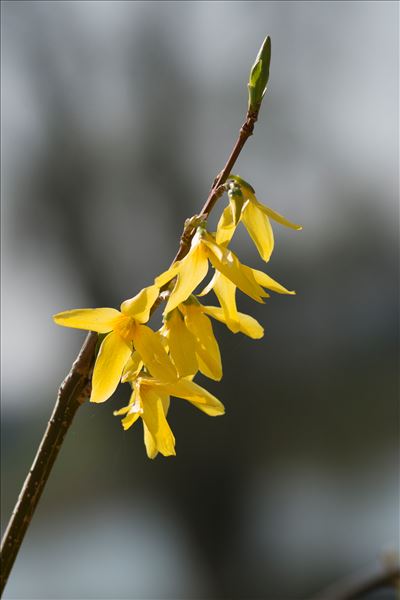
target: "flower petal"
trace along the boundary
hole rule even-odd
[[[55,323],[62,326],[94,331],[100,333],[107,333],[112,330],[115,319],[121,315],[119,311],[113,308],[96,308],[94,309],[81,309],[71,310],[59,313],[52,317]]]
[[[123,427],[125,431],[131,427],[139,418],[142,414],[142,410],[140,406],[140,398],[139,401],[139,411],[137,408],[137,401],[138,397],[136,389],[133,389],[130,400],[128,406],[121,409],[117,411],[114,411],[113,415],[118,415],[125,414],[125,416],[121,422]]]
[[[236,286],[230,280],[220,273],[219,274],[215,281],[214,291],[225,314],[227,319],[232,323],[238,322],[238,312],[236,302]]]
[[[92,391],[90,401],[98,403],[106,401],[114,392],[120,381],[123,370],[131,354],[132,349],[121,337],[114,333],[111,333],[106,336],[101,345],[95,364],[92,381]]]
[[[285,294],[294,295],[297,293],[294,291],[290,291],[276,281],[272,278],[262,271],[255,269],[251,269],[252,272],[257,283],[263,287],[280,294]]]
[[[170,404],[170,395],[166,392],[159,390],[157,393],[160,398],[162,403],[165,416],[167,416],[169,410]]]
[[[248,201],[242,212],[242,221],[254,243],[261,257],[264,261],[268,262],[272,253],[274,246],[274,238],[272,228],[269,219],[258,207],[258,206],[249,201]]]
[[[254,339],[260,339],[264,334],[264,329],[258,322],[258,321],[249,315],[238,312],[237,321],[233,321],[233,328],[230,319],[227,319],[224,311],[220,307],[206,306],[204,308],[205,313],[227,325],[229,329],[235,333],[240,332]]]
[[[128,406],[121,409],[117,411],[114,411],[113,415],[118,415],[125,414],[126,416],[122,419],[122,423],[124,430],[129,429],[138,419],[142,415],[143,411],[140,396],[137,391],[137,387],[135,386],[132,391],[132,392]]]
[[[143,366],[143,362],[140,355],[137,351],[134,351],[127,363],[124,370],[121,380],[122,383],[135,380],[139,374]]]
[[[159,293],[159,289],[157,285],[152,285],[143,289],[134,297],[125,301],[121,305],[121,311],[125,314],[132,316],[140,323],[146,323],[149,319],[151,309],[158,297]]]
[[[136,349],[140,355],[143,362],[153,377],[165,381],[172,381],[176,380],[177,376],[176,370],[166,352],[163,346],[160,336],[145,325],[138,325],[135,329],[133,342]]]
[[[125,431],[131,427],[138,420],[141,415],[140,413],[136,412],[128,412],[121,422],[123,427]]]
[[[209,293],[214,287],[216,280],[220,274],[219,272],[215,271],[213,276],[212,278],[205,288],[200,292],[196,295],[200,297],[205,295]]]
[[[264,329],[261,325],[256,319],[251,316],[244,313],[239,313],[239,318],[240,332],[249,337],[253,339],[261,339],[264,335]]]
[[[225,411],[223,404],[218,399],[203,388],[189,379],[186,378],[172,384],[168,384],[165,388],[168,393],[173,396],[187,400],[204,412],[210,416],[216,416],[223,415]]]
[[[242,215],[242,210],[245,203],[245,199],[239,186],[235,189],[232,187],[228,193],[229,197],[229,203],[231,208],[232,216],[235,227],[236,227],[240,220]]]
[[[129,412],[129,410],[131,407],[131,403],[130,403],[126,406],[122,407],[122,408],[115,411],[113,411],[113,415],[116,416],[124,415]]]
[[[290,221],[283,216],[272,209],[263,204],[259,202],[255,196],[251,194],[253,202],[261,211],[271,219],[272,219],[284,226],[297,230],[302,230],[302,226],[294,223]]]
[[[183,319],[178,310],[173,310],[167,322],[168,328],[168,343],[171,357],[177,370],[179,377],[183,377],[195,374],[198,370],[196,355],[195,351],[196,341],[193,335],[187,328]]]
[[[221,246],[218,246],[210,237],[202,241],[207,249],[208,256],[213,266],[238,287],[243,292],[258,302],[263,303],[262,299],[265,295],[264,291],[256,282],[253,275],[243,270],[243,266],[233,252]]]
[[[158,455],[158,451],[155,438],[154,438],[149,429],[145,423],[143,419],[142,418],[143,423],[144,441],[148,458],[153,459]]]
[[[222,368],[221,357],[218,344],[213,332],[211,321],[202,311],[202,307],[194,305],[188,305],[184,307],[185,309],[185,323],[187,328],[194,336],[196,343],[196,351],[199,369],[205,376],[218,381],[222,378]]]
[[[230,241],[234,233],[236,228],[233,217],[232,212],[231,206],[229,204],[223,211],[218,223],[217,227],[216,236],[216,240],[217,244],[224,244]]]
[[[164,314],[169,312],[187,299],[206,276],[208,271],[208,261],[207,256],[203,249],[202,244],[196,244],[190,251],[185,258],[180,261],[179,270],[176,284],[171,294],[165,309]]]
[[[170,268],[155,278],[155,285],[159,288],[163,287],[163,286],[174,278],[177,274],[179,270],[180,262],[182,261],[176,261],[176,262],[172,264]]]
[[[175,455],[175,439],[166,419],[165,414],[163,401],[159,394],[147,387],[143,386],[140,391],[142,399],[143,412],[142,417],[144,425],[144,440],[149,458],[154,458],[158,451],[165,456]]]

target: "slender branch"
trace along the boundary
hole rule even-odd
[[[220,193],[221,188],[227,180],[236,161],[249,137],[253,134],[254,126],[258,117],[258,111],[247,113],[246,119],[240,130],[238,138],[235,144],[224,168],[215,178],[207,199],[199,215],[207,218],[221,194]],[[173,262],[180,260],[187,254],[190,247],[190,243],[195,233],[194,229],[188,232],[184,230],[181,238],[179,250],[175,257]]]
[[[57,400],[52,414],[32,465],[23,486],[2,541],[1,550],[1,594],[2,594],[22,542],[61,446],[77,410],[87,397],[94,360],[94,355],[97,338],[97,334],[90,332],[87,337],[69,373],[60,387]]]
[[[76,360],[73,364],[70,372],[60,387],[57,400],[53,412],[31,468],[22,489],[2,541],[1,550],[1,583],[0,594],[2,594],[22,542],[29,525],[65,436],[80,405],[90,396],[91,388],[91,373],[94,362],[97,334],[90,332],[87,337]],[[199,215],[207,218],[224,189],[223,187],[246,141],[252,135],[258,112],[249,113],[240,130],[238,138],[224,168],[215,178],[208,197]],[[181,238],[178,252],[173,262],[181,259],[188,253],[195,230],[185,228]],[[153,309],[152,313],[162,300],[162,289],[160,296]]]

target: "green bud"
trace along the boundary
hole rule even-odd
[[[269,36],[265,38],[265,39],[260,49],[255,62],[251,70],[248,84],[249,96],[249,112],[258,112],[261,105],[262,100],[265,93],[269,77],[269,73],[271,54],[271,40]]]
[[[208,232],[207,231],[207,221],[202,221],[197,225],[196,230],[196,231],[200,236],[201,237],[205,236]]]
[[[229,179],[231,179],[238,183],[241,187],[250,190],[254,195],[255,193],[255,191],[253,187],[245,180],[238,175],[229,174]]]
[[[229,188],[228,194],[233,218],[235,226],[237,225],[240,219],[243,206],[245,200],[243,196],[242,191],[239,185],[235,182],[231,182]]]

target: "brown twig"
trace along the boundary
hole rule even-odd
[[[2,541],[1,548],[1,583],[0,594],[2,594],[17,555],[29,525],[65,436],[80,405],[90,396],[91,378],[91,373],[94,361],[97,338],[97,334],[90,332],[87,337],[76,360],[73,364],[70,372],[60,387],[57,400],[53,412],[31,468],[23,486]],[[246,120],[240,130],[238,139],[224,168],[215,178],[208,197],[201,211],[200,216],[208,217],[216,202],[224,190],[223,185],[226,181],[246,141],[252,134],[258,113],[248,113]],[[180,243],[179,249],[174,261],[181,259],[188,253],[195,229],[185,227]],[[160,304],[161,294],[159,299],[154,308]]]
[[[90,332],[87,337],[69,373],[60,387],[56,403],[52,414],[32,465],[23,486],[2,541],[1,550],[1,593],[2,593],[24,537],[42,493],[65,436],[79,407],[86,400],[93,366],[97,334]]]
[[[240,130],[239,135],[226,164],[222,171],[218,174],[214,180],[208,197],[199,215],[207,218],[221,194],[224,190],[222,186],[225,184],[240,153],[248,138],[253,134],[254,126],[258,117],[258,111],[256,112],[248,112],[246,119]],[[179,250],[175,257],[173,262],[180,260],[186,255],[190,247],[190,243],[195,231],[194,229],[188,232],[184,230],[181,238]]]

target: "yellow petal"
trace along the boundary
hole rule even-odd
[[[92,391],[90,401],[98,403],[106,401],[114,392],[120,381],[123,370],[131,354],[132,349],[121,337],[114,333],[111,333],[106,336],[101,345],[95,364],[92,381]]]
[[[256,319],[249,315],[243,313],[239,313],[239,318],[240,332],[249,337],[253,339],[259,339],[263,337],[264,333],[264,329],[261,325]]]
[[[192,248],[188,254],[180,263],[177,281],[166,306],[164,314],[169,312],[187,299],[206,276],[208,271],[208,260],[201,244],[198,244]]]
[[[162,344],[164,348],[168,355],[169,351],[168,339],[167,337],[168,331],[165,325],[165,323],[157,332],[160,338]]]
[[[150,431],[147,426],[143,420],[144,443],[146,448],[146,451],[148,458],[153,459],[158,455],[158,451],[155,438],[152,435]]]
[[[166,385],[166,389],[170,395],[178,397],[187,400],[204,412],[210,416],[218,416],[224,414],[225,410],[223,404],[214,396],[206,390],[189,379],[182,379],[175,383]]]
[[[122,420],[121,422],[123,427],[125,431],[131,427],[138,420],[141,415],[140,413],[128,413]]]
[[[264,291],[257,283],[251,273],[245,272],[239,260],[233,252],[221,246],[219,246],[208,237],[203,243],[207,249],[208,256],[213,266],[238,287],[243,292],[258,302],[263,303],[262,299],[265,295]]]
[[[135,387],[132,392],[128,406],[123,408],[118,411],[114,411],[114,415],[127,414],[122,420],[122,424],[124,429],[125,430],[129,429],[138,419],[142,415],[143,411],[141,403],[141,398],[137,392],[137,388]]]
[[[143,412],[142,417],[144,424],[144,440],[149,458],[154,458],[158,451],[165,456],[175,455],[175,439],[166,419],[165,415],[163,402],[161,397],[156,392],[150,388],[143,386],[140,392],[142,399]]]
[[[255,205],[249,201],[244,208],[242,214],[242,221],[254,243],[261,257],[264,261],[268,262],[272,253],[274,246],[274,238],[272,228],[268,217]]]
[[[236,320],[230,319],[223,310],[219,307],[205,307],[205,313],[208,314],[223,323],[234,333],[240,332],[239,312]],[[216,314],[209,310],[207,310],[211,308],[212,309],[216,309]]]
[[[137,351],[134,351],[127,363],[124,370],[121,381],[123,383],[130,381],[134,381],[137,377],[141,370],[143,366],[143,362],[140,355]]]
[[[228,192],[233,221],[235,226],[236,227],[240,220],[242,215],[242,210],[245,203],[245,199],[239,187],[235,191],[232,189]]]
[[[195,338],[187,328],[183,319],[178,310],[173,310],[168,321],[168,340],[170,355],[176,367],[179,377],[184,377],[189,375],[193,375],[197,372],[198,368],[195,350],[196,342]]]
[[[216,236],[216,240],[217,244],[224,244],[230,241],[234,233],[236,228],[232,214],[232,210],[229,204],[223,211],[218,223],[217,227]]]
[[[229,329],[235,333],[239,332],[239,322],[238,318],[240,313],[237,314],[237,320],[233,321],[233,330],[231,324],[231,319],[227,318],[225,311],[221,307],[209,306],[204,306],[204,312],[208,315],[228,326]]]
[[[222,368],[221,357],[218,344],[214,335],[210,319],[202,313],[202,308],[194,305],[189,305],[185,307],[185,324],[196,340],[196,353],[198,362],[198,366],[201,372],[208,377],[215,380],[220,380],[222,377]]]
[[[159,288],[155,285],[146,287],[142,290],[134,297],[125,301],[121,305],[121,311],[125,314],[132,316],[140,323],[146,323],[149,319],[151,309],[158,297],[159,293]]]
[[[66,311],[56,314],[53,318],[56,324],[63,326],[94,331],[100,333],[106,333],[112,330],[115,319],[122,314],[117,310],[112,308],[96,308],[94,309],[79,309]]]
[[[181,261],[176,261],[170,268],[155,278],[155,285],[159,288],[163,287],[163,286],[174,278],[177,274],[179,270],[180,262]]]
[[[223,275],[219,273],[219,276],[215,279],[214,291],[227,318],[232,323],[238,322],[238,312],[236,302],[236,286],[227,278]]]
[[[163,346],[160,336],[145,325],[137,325],[135,330],[133,343],[141,358],[152,376],[163,381],[174,381],[177,377],[176,370],[166,352]]]
[[[160,397],[162,403],[165,416],[167,416],[170,404],[170,395],[166,392],[164,392],[160,390],[160,391],[157,392],[159,397]]]
[[[283,225],[296,230],[302,230],[302,226],[294,223],[290,221],[283,216],[272,209],[259,202],[254,195],[251,195],[254,204],[263,212],[270,218]]]
[[[123,407],[122,408],[115,411],[113,411],[113,415],[116,416],[125,415],[129,410],[131,406],[129,403],[127,406]]]
[[[205,288],[199,293],[196,295],[200,297],[205,295],[209,293],[214,287],[216,280],[220,274],[221,273],[215,272],[212,278]]]
[[[226,316],[223,310],[219,307],[205,306],[204,311],[209,315],[227,325],[229,329],[235,333],[240,332],[253,339],[260,339],[264,334],[264,329],[258,322],[258,321],[249,315],[238,312],[237,321],[233,321],[233,328],[232,323]]]
[[[295,295],[296,291],[290,291],[262,271],[254,269],[251,269],[255,279],[259,285],[277,293],[284,294]]]
[[[152,459],[156,457],[158,453],[158,450],[155,439],[152,435],[145,422],[143,420],[144,437],[144,441],[148,457]],[[170,402],[170,398],[169,395],[157,389],[157,394],[161,400],[165,416],[167,416],[168,411]]]

